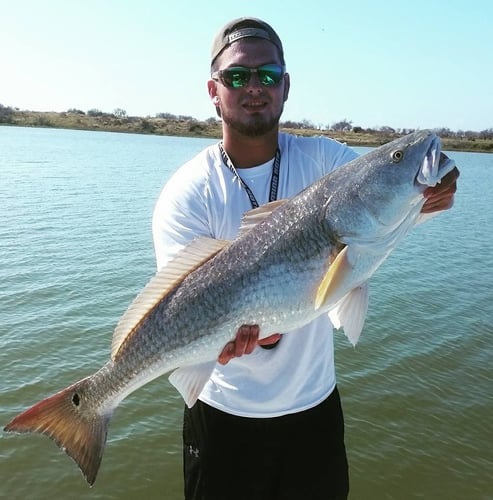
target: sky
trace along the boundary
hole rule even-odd
[[[71,108],[111,112],[120,107],[130,116],[155,116],[158,112],[190,116],[203,120],[216,115],[205,86],[209,75],[209,56],[212,39],[221,26],[232,19],[244,16],[260,17],[273,26],[283,43],[292,88],[281,120],[307,121],[324,128],[343,119],[363,128],[443,128],[478,131],[493,128],[493,2],[489,0],[372,0],[314,0],[250,1],[220,0],[207,1],[147,0],[0,0],[0,104],[26,110],[62,112]]]

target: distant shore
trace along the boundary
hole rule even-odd
[[[173,115],[166,117],[130,117],[123,114],[95,113],[91,114],[76,110],[64,112],[46,112],[26,111],[0,106],[0,125],[75,129],[81,130],[104,131],[190,137],[221,138],[221,122],[214,118],[202,121],[189,117],[177,117]],[[355,127],[351,130],[321,130],[309,127],[297,128],[296,124],[286,127],[281,122],[281,130],[295,134],[307,136],[318,135],[325,135],[346,143],[351,146],[363,146],[376,147],[403,135],[403,132],[388,130],[364,130],[359,127]],[[493,153],[493,138],[458,136],[448,137],[441,135],[443,149],[473,152],[482,152]]]

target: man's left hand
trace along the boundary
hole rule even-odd
[[[426,201],[422,208],[421,213],[431,213],[448,209],[453,206],[454,196],[457,189],[457,180],[460,174],[458,169],[456,167],[444,177],[440,183],[433,187],[429,187],[424,191],[424,195]]]

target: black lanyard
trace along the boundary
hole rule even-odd
[[[253,209],[254,208],[260,207],[252,191],[239,175],[231,160],[227,154],[221,142],[219,142],[219,148],[223,162],[239,181],[247,193]],[[279,177],[281,156],[280,149],[277,147],[273,168],[270,189],[269,202],[277,200],[277,196],[279,181]]]

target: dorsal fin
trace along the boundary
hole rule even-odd
[[[183,280],[186,276],[209,260],[231,242],[228,241],[202,237],[193,241],[182,250],[175,259],[170,262],[154,276],[134,300],[120,319],[115,329],[112,340],[111,357],[114,360],[120,348],[123,343],[149,311]]]
[[[274,210],[283,205],[289,200],[286,199],[282,199],[280,200],[272,201],[254,209],[248,211],[244,214],[242,219],[241,224],[239,231],[238,236],[241,236],[250,231],[254,227],[261,222],[271,215]]]

